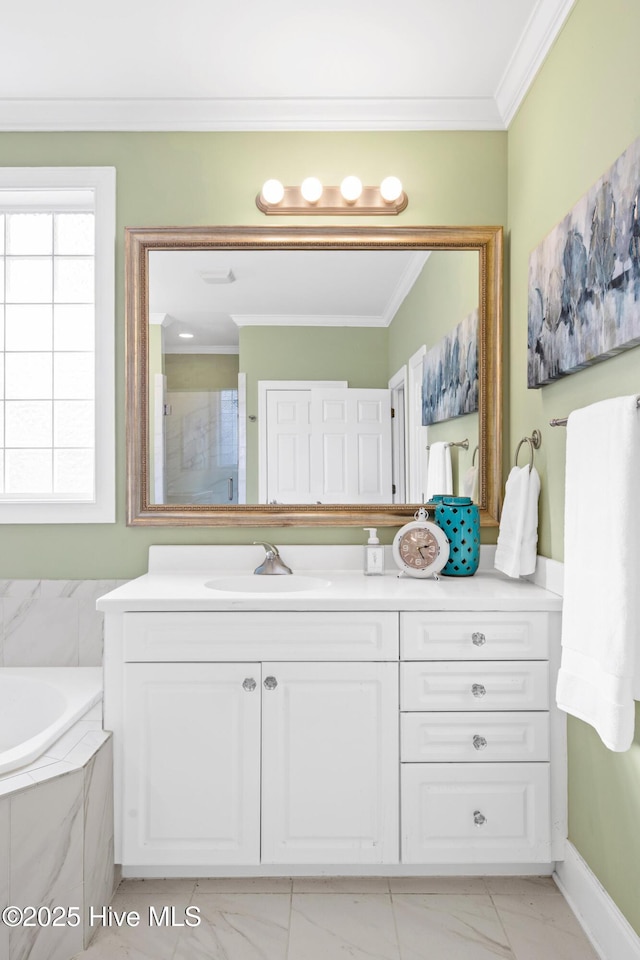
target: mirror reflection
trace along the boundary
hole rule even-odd
[[[480,460],[478,424],[477,345],[479,258],[476,250],[403,250],[151,249],[148,262],[148,500],[152,504],[185,505],[284,504],[384,504],[425,502],[434,492],[478,496],[477,470]]]

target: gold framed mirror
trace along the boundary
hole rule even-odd
[[[201,410],[183,414],[190,426],[165,458],[163,419],[170,407],[160,385],[167,382],[163,364],[156,363],[158,330],[176,345],[180,336],[194,337],[186,328],[202,319],[195,310],[178,315],[167,292],[168,277],[176,270],[172,290],[185,292],[188,277],[198,276],[198,306],[236,321],[242,331],[249,315],[255,352],[264,351],[264,341],[256,332],[273,308],[263,309],[262,292],[247,301],[240,319],[227,304],[228,292],[236,279],[234,269],[268,276],[273,288],[312,288],[305,266],[317,272],[318,254],[337,259],[361,291],[375,292],[387,273],[394,284],[392,267],[403,273],[403,293],[394,292],[396,308],[405,299],[423,263],[431,254],[473,253],[477,266],[477,411],[472,440],[465,439],[469,461],[477,465],[477,497],[482,526],[497,526],[501,488],[502,354],[502,227],[200,227],[126,228],[126,366],[127,524],[132,525],[185,526],[397,526],[412,517],[420,501],[407,483],[406,502],[272,502],[262,478],[264,396],[244,404],[228,390],[218,390],[217,408],[226,407],[229,437],[241,423],[241,460],[260,460],[260,478],[247,481],[246,468],[241,481],[243,501],[253,498],[246,493],[253,483],[255,502],[203,502],[200,495],[168,493],[162,467],[168,457],[177,458],[182,476],[201,465],[208,427]],[[257,374],[262,387],[301,380],[326,387],[338,382],[331,371],[314,376],[273,376],[273,362],[267,374]],[[171,366],[176,369],[179,356],[238,353],[238,347],[174,345]],[[368,352],[352,345],[341,352],[352,352],[358,369],[340,382],[350,387],[370,364]],[[280,343],[292,344],[299,331],[280,317]],[[344,282],[326,275],[322,260],[321,290],[333,292]],[[316,340],[312,347],[298,347],[298,359],[319,353]],[[233,476],[219,482],[233,501]],[[365,255],[382,254],[372,268]],[[190,388],[198,378],[191,368],[187,376]],[[261,251],[273,255],[270,261],[260,255]],[[282,259],[283,252],[299,259]],[[387,335],[378,329],[377,340]],[[163,299],[156,292],[163,285]],[[312,307],[321,295],[319,287]],[[424,342],[431,340],[425,328]],[[224,339],[223,331],[213,338]]]

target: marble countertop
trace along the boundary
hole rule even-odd
[[[313,590],[271,594],[213,590],[205,584],[217,578],[244,577],[250,584],[253,570],[265,555],[262,547],[206,547],[154,547],[150,549],[149,572],[101,597],[97,603],[98,609],[110,613],[133,611],[314,611],[368,610],[531,611],[560,611],[562,606],[562,597],[527,581],[509,579],[486,565],[471,577],[418,580],[399,576],[389,553],[385,576],[365,577],[361,569],[362,547],[281,547],[281,555],[297,575],[322,578],[329,583]]]

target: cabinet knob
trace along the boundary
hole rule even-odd
[[[264,687],[268,690],[272,690],[276,688],[278,684],[277,679],[273,676],[267,676],[264,681]]]
[[[257,684],[255,679],[251,678],[246,678],[243,682],[242,686],[244,690],[250,692],[256,689]]]
[[[472,695],[477,698],[481,698],[485,696],[486,692],[486,687],[482,684],[474,683],[471,688]]]
[[[486,637],[483,633],[479,632],[472,632],[472,643],[479,647],[486,643]]]
[[[486,822],[486,818],[479,810],[475,810],[473,815],[474,817],[474,824],[477,826],[483,826]]]
[[[482,736],[477,734],[473,736],[473,745],[476,750],[480,750],[484,749],[487,745],[487,740]]]

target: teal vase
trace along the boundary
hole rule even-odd
[[[440,573],[450,576],[470,576],[476,573],[480,558],[480,533],[479,508],[470,498],[439,495],[431,497],[431,502],[435,503],[434,520],[447,536],[450,544],[450,557]]]

